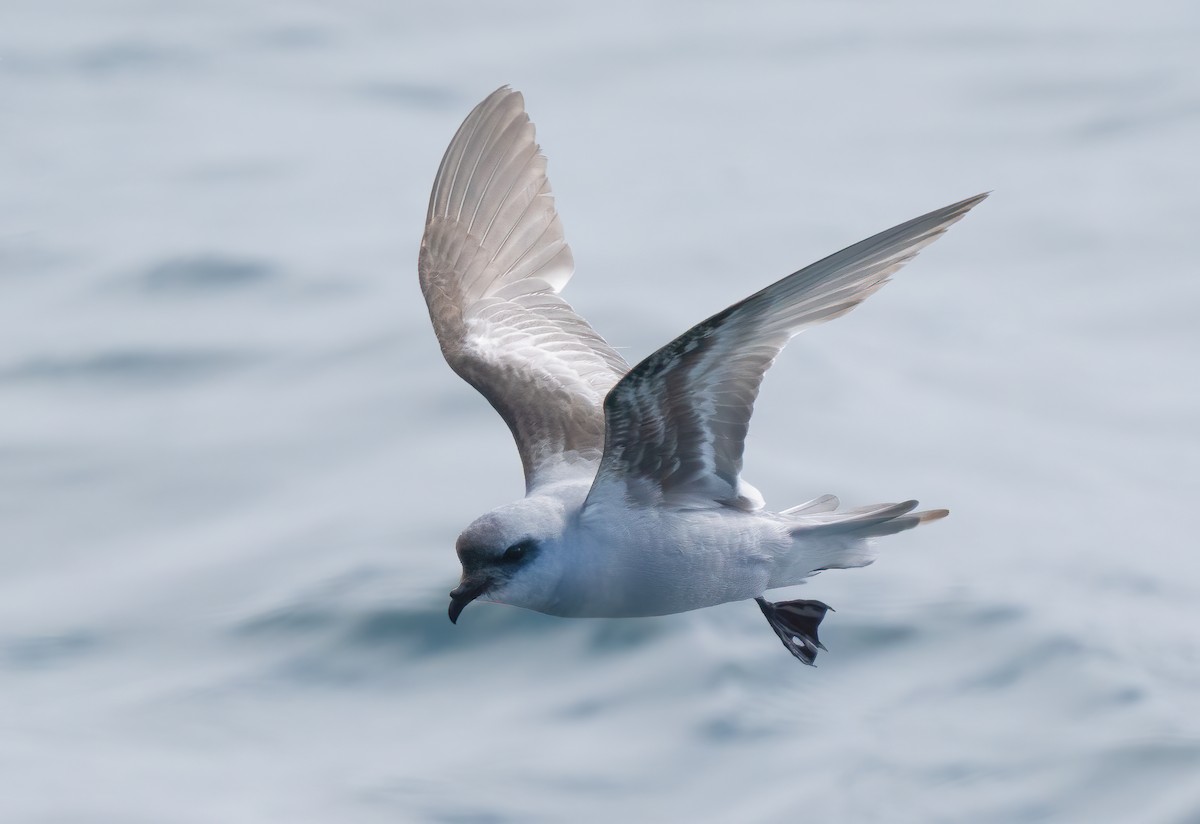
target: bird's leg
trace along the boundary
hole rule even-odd
[[[769,623],[786,648],[797,658],[807,665],[813,666],[818,650],[825,650],[818,637],[818,627],[827,612],[833,608],[821,602],[813,600],[796,600],[776,602],[770,602],[759,596],[756,601]]]

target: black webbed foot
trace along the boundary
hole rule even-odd
[[[833,609],[822,602],[813,600],[798,600],[775,602],[770,602],[759,596],[755,599],[769,623],[786,648],[797,658],[807,665],[813,666],[818,650],[825,650],[818,637],[818,628],[827,611]]]

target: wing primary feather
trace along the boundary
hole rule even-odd
[[[786,277],[701,322],[639,363],[610,391],[605,401],[606,424],[604,458],[588,499],[593,502],[611,494],[650,504],[674,499],[691,506],[703,501],[727,505],[736,500],[746,435],[762,377],[789,339],[804,329],[846,314],[885,284],[890,276],[986,197],[986,193],[938,209],[867,238]]]

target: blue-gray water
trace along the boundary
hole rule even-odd
[[[840,3],[288,3],[6,0],[0,21],[0,820],[16,822],[775,821],[1200,821],[1200,552],[1195,535],[1200,466],[1200,286],[1194,249],[1200,211],[1200,7],[1188,2]],[[440,359],[416,285],[415,260],[429,186],[444,146],[473,104],[504,82],[526,92],[579,269],[566,297],[632,360],[765,283],[884,227],[985,189],[996,193],[856,313],[797,338],[767,378],[748,446],[747,475],[778,508],[830,491],[851,505],[911,497],[953,510],[950,520],[887,540],[874,567],[824,574],[791,595],[831,602],[818,670],[792,660],[750,603],[648,621],[568,622],[481,603],[452,628],[444,612],[457,572],[452,540],[475,514],[521,493],[520,469],[503,423]]]

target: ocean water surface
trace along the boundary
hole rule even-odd
[[[1200,214],[1200,8],[1188,3],[777,3],[291,3],[9,0],[0,16],[0,787],[2,822],[759,821],[1200,822],[1200,563],[1195,532],[1200,470],[1200,286],[1193,245]],[[875,566],[822,575],[783,596],[830,602],[817,669],[799,666],[748,602],[653,620],[569,621],[478,603],[451,627],[445,597],[458,578],[453,539],[475,515],[522,493],[518,458],[500,418],[441,361],[417,285],[415,263],[430,185],[445,145],[471,106],[504,82],[525,92],[578,268],[565,297],[633,362],[737,298],[876,231],[983,190],[995,193],[858,311],[796,339],[765,380],[746,455],[747,475],[776,509],[831,491],[850,506],[911,497],[953,510],[949,520],[888,539]]]

